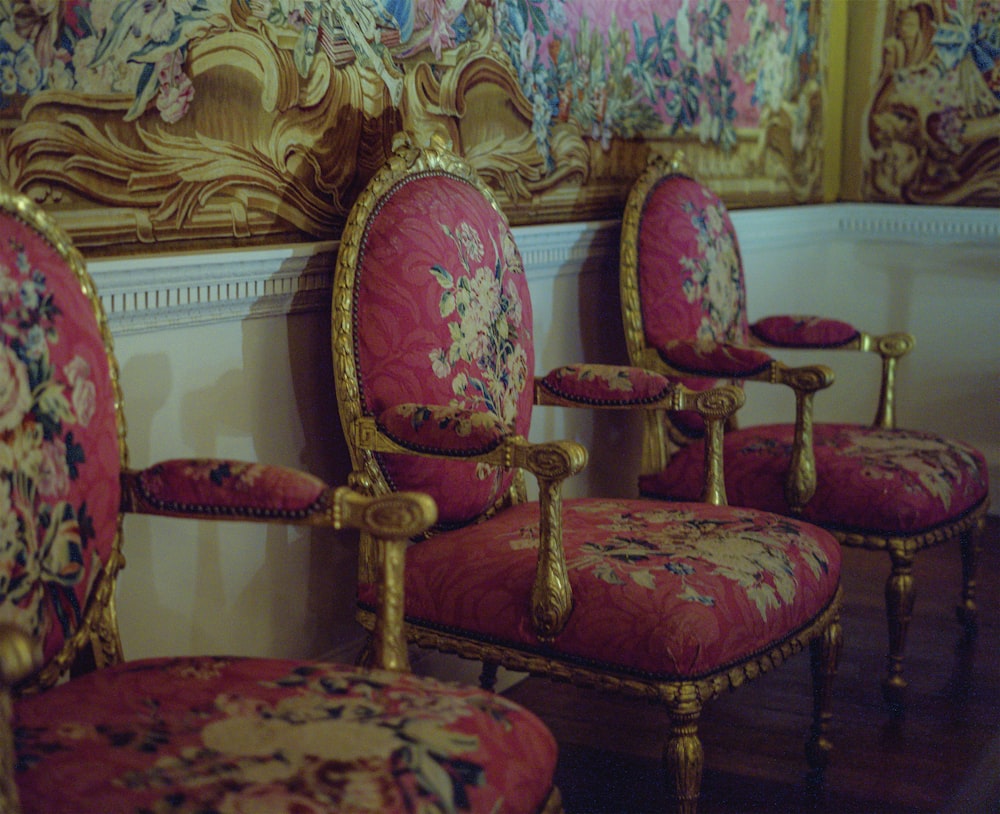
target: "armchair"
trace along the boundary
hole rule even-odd
[[[724,438],[725,488],[732,503],[796,517],[827,529],[845,545],[888,553],[892,565],[885,589],[889,636],[888,670],[882,689],[893,713],[903,712],[906,681],[903,674],[904,647],[914,602],[912,564],[919,549],[958,538],[962,549],[964,580],[958,613],[967,633],[975,632],[975,588],[976,530],[981,526],[988,504],[988,474],[983,455],[969,445],[930,433],[895,428],[894,389],[897,363],[914,345],[910,334],[869,335],[842,321],[818,317],[773,316],[748,325],[743,267],[735,231],[722,200],[692,177],[680,153],[670,159],[655,156],[629,193],[622,225],[620,283],[623,320],[630,362],[695,387],[706,388],[721,380],[737,382],[757,380],[791,387],[796,402],[795,422],[740,428],[732,421]],[[840,349],[878,353],[883,371],[878,408],[873,425],[813,424],[813,395],[833,383],[833,372],[821,365],[791,368],[774,359],[765,348]],[[698,416],[682,412],[664,412],[648,418],[639,488],[641,495],[689,501],[701,469],[702,427]]]
[[[560,811],[553,779],[557,746],[539,719],[501,697],[408,674],[401,622],[403,551],[409,537],[429,528],[437,516],[431,497],[411,492],[369,497],[289,468],[224,460],[170,460],[139,470],[128,466],[122,399],[110,333],[83,260],[64,233],[27,198],[0,186],[0,643],[0,811],[50,814],[121,811],[322,811],[355,812]],[[198,656],[124,660],[117,625],[114,579],[122,567],[122,516],[130,511],[187,518],[258,521],[362,529],[377,555],[373,670],[302,660]]]
[[[512,233],[491,192],[469,164],[438,143],[420,148],[401,136],[392,155],[357,198],[343,233],[334,280],[332,342],[340,418],[352,457],[352,485],[373,497],[417,488],[432,495],[439,507],[438,523],[406,552],[405,632],[415,644],[484,662],[484,683],[491,683],[496,665],[663,703],[671,715],[663,753],[669,786],[680,811],[695,811],[704,761],[696,725],[704,703],[772,669],[807,645],[812,649],[814,722],[806,748],[814,782],[821,780],[829,745],[830,689],[839,651],[839,549],[832,535],[798,521],[722,504],[719,448],[706,451],[707,476],[693,502],[671,505],[649,500],[562,499],[562,483],[585,467],[587,450],[573,441],[528,442],[534,404],[610,409],[681,409],[698,411],[715,439],[742,398],[728,386],[699,394],[639,368],[574,364],[535,378],[531,304],[525,271]],[[375,596],[370,557],[363,538],[358,618],[371,629]],[[525,472],[537,479],[539,500],[526,500]]]

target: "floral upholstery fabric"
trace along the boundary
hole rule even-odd
[[[983,454],[966,444],[921,431],[885,430],[842,424],[820,424],[813,427],[818,489],[799,517],[804,520],[837,530],[876,534],[912,534],[929,530],[959,518],[980,504],[988,495],[988,471]],[[726,434],[724,450],[726,491],[730,503],[783,513],[790,511],[782,492],[791,454],[793,426],[789,425],[756,426]],[[703,468],[703,452],[700,442],[676,451],[666,471],[640,478],[641,493],[684,501],[695,499]]]
[[[746,294],[742,261],[736,234],[724,203],[708,189],[682,175],[671,175],[658,182],[648,195],[642,211],[637,248],[637,275],[646,344],[663,352],[673,340],[748,345],[749,331],[746,312]],[[697,414],[688,411],[671,415],[672,420],[682,431],[695,434],[703,430],[703,422]],[[683,383],[693,389],[706,389],[724,382],[707,379],[682,379]]]
[[[106,350],[90,303],[67,263],[38,233],[15,218],[5,216],[0,239],[0,461],[0,618],[20,625],[39,646],[39,659],[50,660],[78,627],[95,579],[110,555],[117,531],[120,459],[113,393]]]
[[[847,344],[858,338],[859,334],[858,330],[848,323],[838,320],[815,316],[794,316],[786,315],[763,318],[750,326],[751,333],[759,339],[771,345],[797,348],[836,348]]]
[[[508,433],[498,417],[489,412],[476,411],[454,406],[403,404],[388,409],[380,416],[379,423],[380,429],[396,442],[412,450],[457,455],[481,454],[496,448]]]
[[[429,172],[409,177],[386,195],[367,223],[357,269],[354,338],[363,411],[377,417],[399,404],[447,405],[496,415],[507,431],[527,436],[531,413],[534,363],[531,308],[522,262],[506,220],[472,185],[448,175]],[[495,503],[508,489],[513,475],[485,465],[459,461],[406,461],[394,454],[379,458],[387,478],[394,488],[427,491],[437,501],[441,525],[465,523]]]
[[[157,463],[139,473],[138,483],[143,499],[160,510],[219,516],[268,518],[293,520],[305,517],[317,507],[317,502],[326,488],[323,481],[304,472],[280,466],[215,459],[177,459]]]
[[[536,717],[505,699],[470,688],[399,674],[279,660],[195,658],[138,661],[98,671],[16,704],[17,779],[25,814],[63,812],[298,812],[379,812],[537,812],[550,791],[557,751],[552,737]]]
[[[593,405],[639,405],[658,401],[666,397],[672,390],[672,383],[662,375],[636,367],[593,364],[561,366],[547,374],[540,382],[543,387],[554,395],[569,401]]]
[[[769,513],[726,507],[590,498],[565,501],[563,508],[563,538],[575,605],[566,627],[550,645],[540,644],[533,631],[529,603],[538,543],[538,504],[525,502],[502,512],[485,523],[437,535],[408,549],[406,565],[406,616],[412,621],[474,638],[567,657],[583,664],[668,680],[703,676],[769,649],[808,623],[832,601],[839,583],[840,551],[837,542],[825,531]],[[361,601],[373,602],[372,586],[361,586]]]

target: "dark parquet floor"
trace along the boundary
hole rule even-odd
[[[705,751],[705,767],[699,811],[844,814],[1000,814],[1000,519],[991,517],[983,541],[978,582],[979,632],[973,648],[964,647],[954,612],[961,572],[957,543],[920,551],[914,569],[917,597],[907,645],[908,706],[904,718],[893,722],[884,707],[879,686],[887,649],[882,590],[888,570],[888,555],[845,548],[844,644],[836,686],[832,739],[835,745],[823,799],[810,802],[806,792],[803,745],[810,719],[810,682],[808,653],[801,653],[775,671],[707,705],[699,727]],[[659,761],[667,718],[661,709],[648,704],[529,677],[505,693],[539,714],[555,733],[561,751],[557,777],[567,814],[634,814],[668,810]]]

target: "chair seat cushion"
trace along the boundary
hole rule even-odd
[[[25,812],[290,812],[388,812],[515,811],[535,814],[551,791],[557,750],[552,737],[536,717],[506,699],[474,689],[409,675],[283,660],[189,658],[142,660],[104,669],[16,703],[17,779]]]
[[[406,565],[406,615],[410,621],[479,640],[568,659],[588,666],[667,680],[702,677],[768,650],[808,624],[833,599],[839,582],[840,550],[834,538],[826,532],[776,515],[727,507],[588,498],[563,503],[563,540],[575,604],[567,625],[551,644],[540,643],[533,630],[528,609],[538,545],[539,504],[521,503],[480,524],[435,536],[409,548]],[[372,603],[372,586],[361,585],[361,602]]]
[[[844,424],[820,424],[813,427],[818,489],[799,517],[804,520],[839,531],[877,535],[922,533],[957,520],[979,505],[988,495],[988,472],[984,456],[969,445],[922,431],[893,429],[887,430]],[[793,426],[786,424],[749,427],[727,434],[724,449],[725,484],[729,503],[781,513],[790,511],[783,494],[784,480],[791,454]],[[639,479],[641,493],[689,501],[697,490],[703,469],[702,446],[697,442],[674,454],[667,471]]]

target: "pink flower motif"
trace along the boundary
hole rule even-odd
[[[194,86],[190,79],[183,71],[183,57],[179,51],[175,51],[163,58],[159,64],[159,77],[160,91],[156,101],[156,105],[164,122],[172,124],[180,120],[186,113],[189,108],[194,96]]]
[[[90,366],[81,356],[77,355],[65,365],[63,369],[68,382],[71,386],[75,386],[78,379],[87,378],[90,373]]]
[[[66,494],[69,488],[68,468],[66,462],[66,446],[60,439],[56,438],[51,441],[42,445],[40,465],[36,477],[38,492],[46,498],[57,498]]]
[[[0,432],[12,430],[19,426],[31,407],[31,395],[27,370],[24,364],[10,348],[3,346],[0,350]]]
[[[96,408],[96,386],[90,378],[90,365],[77,354],[63,369],[68,382],[73,389],[72,396],[73,407],[79,424],[86,427],[94,415]]]
[[[88,379],[79,379],[73,389],[72,400],[74,409],[79,424],[85,427],[88,426],[96,410],[96,388],[94,382]]]

